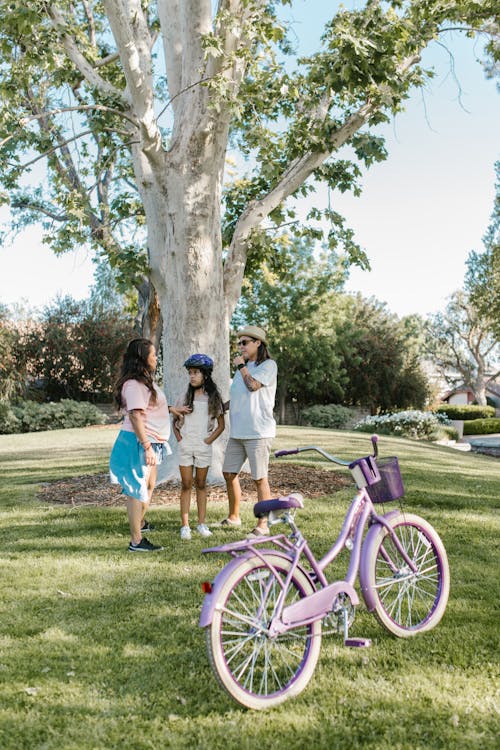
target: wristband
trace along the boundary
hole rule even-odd
[[[247,363],[241,363],[237,365],[237,369],[240,370],[248,365],[245,364]]]

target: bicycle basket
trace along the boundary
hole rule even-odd
[[[377,465],[380,475],[380,481],[372,485],[365,487],[373,503],[379,503],[392,501],[404,496],[404,488],[400,471],[397,456],[377,460]]]

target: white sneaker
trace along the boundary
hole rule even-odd
[[[186,541],[191,540],[191,530],[189,526],[182,526],[180,532],[180,539]]]
[[[197,532],[203,537],[208,537],[212,536],[212,532],[211,532],[206,524],[199,524],[197,527]]]

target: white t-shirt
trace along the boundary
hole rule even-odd
[[[240,439],[273,438],[276,433],[276,423],[273,416],[277,382],[277,366],[275,360],[267,359],[258,366],[250,360],[247,364],[248,371],[254,379],[262,383],[262,387],[255,391],[250,391],[245,384],[240,371],[236,371],[230,389],[230,437]]]
[[[154,383],[157,398],[156,404],[150,404],[151,394],[147,386],[137,380],[129,379],[123,384],[121,394],[126,412],[122,430],[134,432],[128,413],[133,410],[141,410],[146,433],[147,436],[157,442],[167,442],[170,435],[170,418],[167,400],[162,390]]]

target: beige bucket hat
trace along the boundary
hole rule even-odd
[[[251,338],[256,339],[267,345],[267,334],[265,330],[259,327],[251,325],[248,325],[238,331],[237,334],[238,338],[245,335]]]

